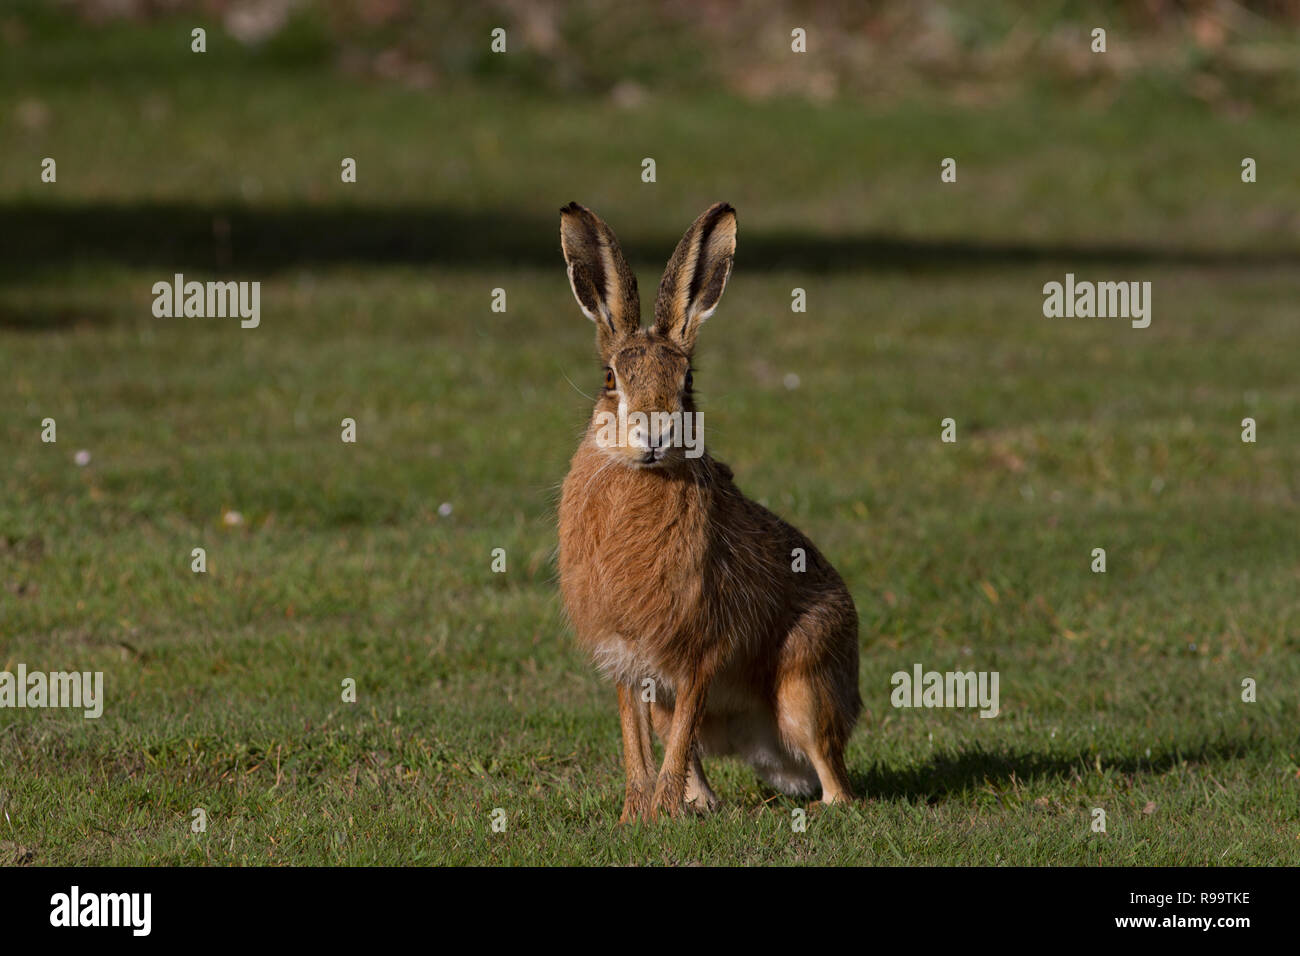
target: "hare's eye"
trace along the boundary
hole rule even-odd
[[[613,390],[615,387],[615,376],[612,368],[605,368],[604,383],[604,388],[608,390]]]
[[[685,378],[685,390],[689,392],[693,386],[693,376],[692,371],[688,369]]]

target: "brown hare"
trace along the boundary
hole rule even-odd
[[[617,687],[627,779],[622,821],[715,809],[718,802],[706,779],[700,756],[736,754],[750,763],[760,777],[784,793],[812,795],[820,784],[822,800],[830,804],[853,799],[842,756],[859,713],[857,612],[840,575],[802,533],[741,493],[728,466],[689,446],[690,425],[698,420],[692,389],[691,359],[699,326],[715,311],[732,268],[737,226],[733,207],[717,202],[695,221],[678,244],[659,285],[652,328],[641,329],[637,284],[612,231],[595,213],[573,202],[561,210],[561,240],[572,290],[584,314],[595,323],[605,379],[588,430],[571,461],[559,511],[559,566],[562,594],[577,638]],[[655,768],[651,726],[665,742],[662,768]],[[645,424],[656,412],[667,425],[655,430]]]

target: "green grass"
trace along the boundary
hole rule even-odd
[[[1300,508],[1300,388],[1295,373],[1295,122],[1263,111],[1232,120],[1137,89],[1105,107],[1026,94],[1004,108],[766,104],[667,93],[628,113],[589,97],[538,97],[491,87],[424,93],[348,82],[329,72],[166,60],[158,28],[106,42],[106,58],[159,57],[110,83],[92,71],[12,76],[1,93],[0,217],[0,338],[0,668],[103,670],[109,701],[98,721],[63,711],[0,711],[0,862],[48,864],[503,864],[507,863],[1294,864],[1300,861]],[[620,829],[621,766],[615,701],[565,631],[552,560],[556,494],[600,372],[560,264],[556,210],[571,198],[593,205],[625,239],[648,291],[678,234],[711,199],[739,206],[737,270],[719,312],[702,331],[697,374],[713,453],[734,466],[742,488],[809,532],[846,577],[861,612],[863,717],[847,758],[863,804],[811,812],[807,833],[791,831],[796,802],[763,789],[744,765],[709,763],[725,809],[713,819]],[[150,286],[180,269],[192,278],[261,278],[262,327],[242,332],[236,320],[152,318]],[[1001,672],[1001,716],[891,708],[889,676],[913,665]],[[1153,324],[1042,318],[1040,286],[1064,275],[1153,282]],[[49,113],[39,129],[15,118],[35,98]],[[359,157],[357,185],[337,183],[341,156]],[[939,184],[938,159],[959,157],[959,183]],[[1260,183],[1239,182],[1240,156],[1260,159]],[[36,181],[45,155],[59,159],[58,185]],[[658,158],[659,183],[638,182],[644,155]],[[1244,416],[1259,420],[1259,443],[1239,441]],[[1241,678],[1259,680],[1258,703],[1240,702]],[[958,421],[957,445],[938,441],[943,417]],[[1089,572],[1092,548],[1107,549],[1108,574]],[[342,417],[357,419],[357,444],[338,440]],[[789,312],[793,287],[808,290],[808,313]],[[208,574],[190,572],[192,548],[207,549]],[[39,442],[44,417],[58,420],[58,443]],[[508,313],[489,311],[494,287],[507,289]],[[1094,807],[1107,810],[1107,834],[1089,830]],[[496,547],[508,551],[508,573],[490,573]],[[229,243],[213,238],[213,217],[232,224]],[[339,699],[345,677],[357,680],[357,704]],[[208,812],[207,833],[189,832],[196,807]]]

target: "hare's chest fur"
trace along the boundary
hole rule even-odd
[[[636,688],[642,687],[646,681],[651,681],[656,689],[670,691],[672,687],[672,677],[664,673],[659,663],[648,656],[638,644],[617,633],[609,633],[587,642],[593,661],[603,677],[617,683]]]
[[[634,684],[646,678],[667,681],[687,663],[693,644],[709,631],[709,603],[702,587],[708,558],[708,494],[691,483],[642,474],[630,468],[608,468],[592,481],[602,462],[579,453],[566,481],[561,506],[559,561],[560,581],[566,607],[578,638],[604,674],[618,682]]]

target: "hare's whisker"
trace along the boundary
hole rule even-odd
[[[571,386],[579,394],[591,401],[596,402],[595,398],[582,391],[568,376],[561,368],[560,373],[562,376]]]

